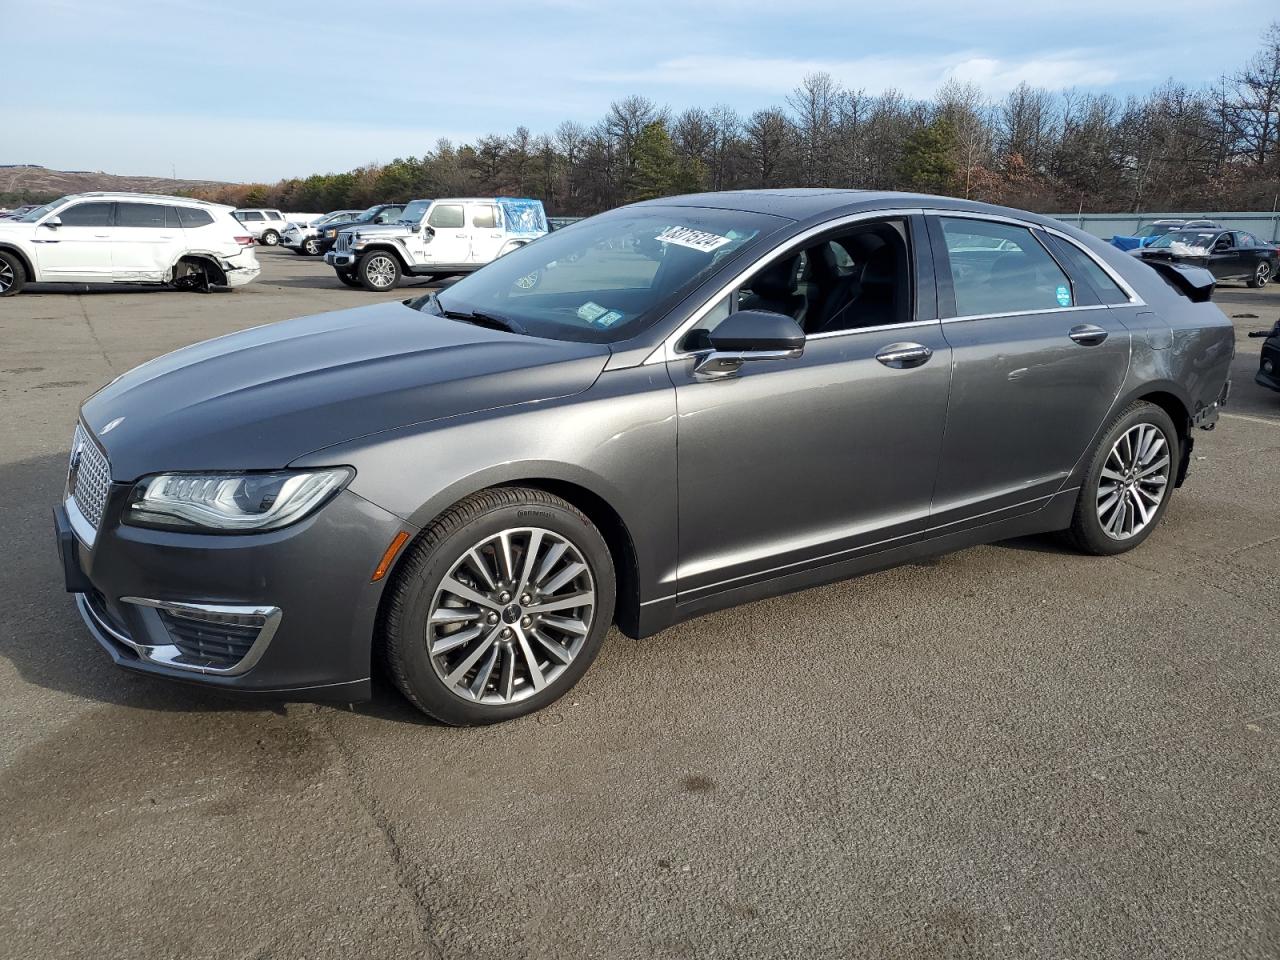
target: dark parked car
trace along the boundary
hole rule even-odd
[[[1277,321],[1270,331],[1258,332],[1253,332],[1248,335],[1253,338],[1265,338],[1263,343],[1259,360],[1259,369],[1254,380],[1260,385],[1280,392],[1280,321]]]
[[[1217,280],[1245,280],[1250,287],[1262,288],[1278,273],[1277,248],[1244,231],[1196,228],[1174,231],[1159,237],[1133,253],[1147,261],[1164,260],[1207,268]]]
[[[1160,520],[1190,464],[1194,429],[1215,424],[1234,348],[1233,326],[1208,298],[1213,282],[1203,270],[1164,263],[1154,270],[1092,237],[1037,215],[952,199],[885,193],[793,190],[681,196],[619,208],[521,247],[439,293],[261,326],[173,352],[121,376],[83,403],[63,501],[54,512],[67,583],[89,628],[117,664],[143,673],[289,697],[365,698],[375,655],[412,703],[449,724],[496,722],[546,706],[586,671],[612,622],[636,638],[708,611],[979,543],[1056,530],[1088,554],[1118,554],[1141,544]]]
[[[379,204],[371,207],[351,218],[337,218],[326,223],[319,229],[315,246],[316,254],[307,253],[311,255],[321,256],[334,246],[338,235],[342,230],[353,226],[391,224],[397,222],[405,208],[405,204]]]

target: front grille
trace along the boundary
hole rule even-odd
[[[110,483],[110,469],[108,460],[87,431],[78,423],[73,437],[72,450],[68,471],[68,492],[73,498],[81,513],[94,529],[98,528],[101,522]]]
[[[335,243],[334,248],[337,252],[345,253],[350,251],[353,243],[353,236],[349,233],[340,233]]]
[[[158,612],[173,645],[180,653],[177,664],[218,669],[232,668],[247,655],[263,629],[264,618],[231,615],[214,620],[203,616],[197,617],[162,608]]]

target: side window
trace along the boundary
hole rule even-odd
[[[282,216],[279,212],[275,211],[268,211],[267,214],[268,219],[275,221],[279,221],[282,220]]]
[[[204,209],[183,207],[177,207],[177,211],[181,224],[184,228],[192,228],[205,226],[214,222],[210,213]]]
[[[1053,252],[1075,277],[1081,278],[1092,287],[1101,303],[1111,305],[1128,303],[1128,296],[1102,267],[1090,256],[1073,243],[1053,235],[1047,235],[1047,240]]]
[[[1251,248],[1257,245],[1256,238],[1251,234],[1244,232],[1236,232],[1238,246],[1242,248]]]
[[[479,205],[472,208],[472,226],[481,229],[494,229],[502,226],[498,208],[492,205]]]
[[[115,225],[119,227],[154,228],[164,229],[166,221],[165,207],[154,204],[133,203],[123,202],[117,204]]]
[[[428,220],[428,225],[434,228],[455,229],[465,227],[464,208],[460,205],[446,204],[442,205],[438,204],[432,207]]]
[[[74,205],[59,212],[58,216],[63,226],[92,227],[101,227],[110,226],[112,222],[112,212],[113,202],[87,202]]]
[[[261,222],[265,220],[261,212],[255,211],[250,211],[245,216],[246,221],[251,222]]]
[[[757,271],[726,301],[718,305],[683,339],[681,350],[705,349],[708,335],[734,310],[764,310],[789,315],[810,336],[906,323],[913,319],[912,277],[908,227],[905,221],[894,219],[863,223],[776,259]]]
[[[165,208],[165,227],[171,229],[180,229],[181,227],[179,208],[170,206]]]
[[[940,217],[940,222],[948,256],[958,316],[978,316],[990,314],[1013,313],[1071,307],[1076,303],[1070,280],[1028,228],[992,221]]]
[[[1229,250],[1234,246],[1235,242],[1233,234],[1229,232],[1220,235],[1216,238],[1213,248],[1214,251],[1222,251]]]

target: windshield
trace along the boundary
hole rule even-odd
[[[405,208],[399,219],[404,222],[416,224],[420,222],[430,206],[432,201],[430,200],[416,200],[409,203]]]
[[[52,202],[38,207],[30,211],[18,219],[18,222],[28,223],[32,223],[37,221],[64,202],[67,198],[64,197]]]
[[[376,205],[365,210],[358,215],[355,219],[356,222],[364,222],[370,220],[382,209],[382,205]]]
[[[1207,232],[1178,230],[1165,234],[1149,245],[1153,248],[1171,248],[1177,246],[1196,249],[1209,249],[1218,233]]]
[[[624,340],[649,326],[697,284],[741,252],[759,245],[760,240],[790,221],[764,214],[703,208],[649,206],[622,209],[591,218],[522,246],[439,293],[412,304],[422,310],[464,314],[479,313],[514,321],[532,335],[557,339],[606,343]]]

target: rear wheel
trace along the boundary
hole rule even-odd
[[[1068,537],[1083,552],[1112,556],[1133,549],[1150,535],[1168,506],[1180,461],[1180,437],[1170,417],[1161,407],[1139,400],[1116,418],[1098,445],[1079,495]]]
[[[367,253],[362,256],[356,268],[356,275],[361,284],[368,290],[379,292],[394,289],[401,277],[401,270],[399,262],[395,256],[385,251],[375,250]]]
[[[1263,261],[1258,264],[1252,277],[1248,282],[1248,286],[1252,288],[1260,288],[1265,287],[1270,280],[1272,275],[1272,269],[1270,263],[1266,261]]]
[[[415,706],[439,720],[454,725],[488,724],[517,717],[549,705],[569,690],[585,672],[596,655],[614,615],[615,575],[608,547],[590,520],[568,502],[538,489],[496,488],[467,497],[438,518],[409,550],[389,590],[383,637],[389,670],[398,687]]]
[[[278,232],[273,229],[268,229],[259,237],[259,242],[267,246],[275,246],[279,244],[280,240],[280,236]]]
[[[27,275],[24,265],[16,256],[0,250],[0,297],[11,296],[21,291],[27,282]]]

